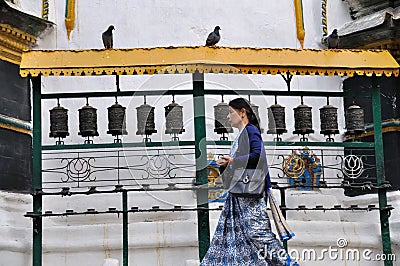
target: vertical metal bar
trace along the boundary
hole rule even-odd
[[[123,209],[123,266],[128,266],[128,252],[129,248],[128,235],[128,199],[127,192],[125,189],[122,193]]]
[[[33,153],[32,176],[33,209],[33,214],[40,215],[42,211],[42,195],[39,193],[42,187],[42,158],[41,125],[41,76],[37,77],[28,79],[28,86],[30,86],[30,82],[32,82],[33,108],[33,131],[32,135],[33,141]],[[32,256],[33,266],[42,266],[42,216],[35,216],[33,219],[33,247]]]
[[[372,102],[373,114],[374,134],[375,152],[376,166],[377,182],[380,186],[385,180],[384,155],[382,129],[381,107],[380,90],[380,86],[377,77],[373,76],[372,79]],[[386,189],[378,189],[379,204],[380,212],[381,234],[382,241],[383,251],[387,258],[391,256],[392,252],[391,249],[391,245],[389,225],[389,211],[385,209],[387,205]],[[393,262],[389,260],[385,260],[384,263],[385,266],[392,266]]]
[[[117,160],[118,158],[117,165],[118,163],[117,170],[117,176],[118,184],[120,184],[120,152],[118,149],[117,154]]]
[[[285,208],[286,206],[286,195],[285,190],[284,188],[280,188],[281,204],[281,208]],[[283,242],[283,246],[286,251],[288,250],[287,241],[288,240],[284,240]],[[286,211],[285,209],[281,209],[281,211],[282,213],[286,220]]]
[[[206,134],[205,111],[204,88],[204,74],[196,72],[192,75],[193,81],[193,102],[194,116],[195,138],[195,147],[196,169],[196,183],[206,186],[208,182],[207,177],[207,159]],[[198,217],[198,230],[199,252],[199,257],[201,261],[209,248],[210,239],[209,216],[209,210],[198,209],[197,213]],[[208,208],[208,189],[199,189],[197,192],[197,208]]]

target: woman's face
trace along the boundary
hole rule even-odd
[[[231,107],[229,107],[229,113],[227,117],[232,127],[239,128],[243,121],[241,120],[244,118],[245,114],[245,109],[243,109],[239,110]]]

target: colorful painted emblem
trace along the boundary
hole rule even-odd
[[[217,164],[214,160],[208,160],[208,165],[207,169],[208,177],[208,186],[211,187],[221,187],[222,185],[222,180],[220,176],[219,166]],[[215,188],[217,189],[209,189],[208,195],[209,201],[210,202],[224,202],[227,197],[228,193],[223,189],[219,189]]]
[[[216,161],[212,159],[210,155],[209,156],[209,160],[207,160],[207,165],[208,187],[211,188],[208,192],[208,201],[209,203],[214,202],[224,202],[226,199],[228,194],[226,190],[224,189],[218,188],[212,189],[212,187],[221,187],[222,185],[222,180],[220,176],[220,172],[219,167],[216,162]],[[193,184],[195,183],[196,179],[195,177],[193,180]],[[194,191],[196,197],[196,191]]]
[[[285,174],[288,178],[289,185],[295,185],[295,180],[298,180],[302,186],[295,188],[298,190],[318,190],[320,189],[310,186],[318,186],[322,171],[320,160],[309,148],[305,147],[302,150],[294,151],[288,156],[284,160],[282,164],[282,168]]]

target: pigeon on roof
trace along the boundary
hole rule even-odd
[[[221,30],[219,26],[216,26],[214,30],[214,31],[209,34],[207,39],[206,42],[206,46],[213,46],[219,42],[220,38],[219,30]]]
[[[335,49],[339,48],[339,37],[337,33],[337,29],[334,29],[333,31],[327,38],[328,49]]]
[[[113,47],[113,36],[112,31],[115,29],[113,25],[110,25],[106,31],[102,33],[102,38],[104,46],[107,49],[112,49]]]

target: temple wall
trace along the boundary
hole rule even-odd
[[[157,0],[147,1],[77,1],[75,26],[68,41],[64,20],[65,0],[51,0],[49,18],[57,27],[39,40],[37,49],[102,49],[101,33],[111,24],[115,25],[114,38],[114,48],[156,47],[161,46],[203,46],[208,33],[218,24],[221,28],[221,40],[218,46],[237,46],[283,48],[301,48],[296,33],[293,0],[273,1],[213,1],[209,0],[199,1]],[[44,218],[43,251],[43,265],[122,265],[122,216],[108,215],[89,215],[58,218]],[[129,265],[198,265],[197,221],[195,212],[169,213],[130,214],[129,235]],[[288,213],[288,221],[297,236],[289,242],[289,250],[302,252],[306,249],[312,249],[319,254],[328,247],[337,248],[336,242],[340,237],[349,241],[348,249],[371,250],[372,254],[382,253],[378,212],[334,211],[327,212],[293,211]],[[1,192],[0,197],[0,230],[2,237],[0,241],[0,265],[31,265],[32,222],[24,214],[32,209],[31,196]],[[233,76],[208,74],[205,78],[206,89],[223,89],[286,90],[286,84],[280,76],[240,75]],[[310,205],[359,205],[378,204],[376,195],[367,195],[350,199],[344,196],[342,190],[324,190],[320,191],[287,191],[287,206]],[[92,77],[43,77],[42,87],[43,93],[98,91],[115,91],[115,81],[113,76]],[[102,210],[112,207],[121,208],[120,196],[91,196],[45,197],[43,211],[50,210],[60,212],[70,209],[81,211],[91,208]],[[192,89],[192,75],[168,75],[164,76],[121,76],[121,90]],[[162,193],[130,193],[128,206],[140,206],[148,209],[155,205],[166,207],[176,205],[195,206],[196,200],[192,192],[166,192]],[[320,41],[322,36],[320,1],[310,1],[304,0],[305,48],[322,48]],[[293,91],[310,90],[324,90],[341,91],[342,77],[293,77],[291,87]],[[127,129],[130,135],[123,137],[124,142],[140,142],[143,136],[136,136],[136,107],[143,103],[143,97],[135,97],[121,98],[120,103],[127,107]],[[69,109],[70,136],[66,138],[65,144],[83,143],[83,139],[78,135],[78,111],[85,103],[85,99],[73,100],[61,100],[61,105]],[[168,141],[171,137],[164,133],[164,106],[171,102],[171,96],[153,96],[147,98],[148,103],[156,107],[156,126],[159,133],[152,136],[152,141]],[[328,1],[328,31],[338,27],[351,20],[344,1]],[[91,105],[98,109],[100,137],[95,138],[94,143],[112,142],[113,138],[107,134],[106,108],[113,103],[113,99],[98,99],[89,99]],[[180,140],[192,140],[194,135],[193,122],[193,104],[190,96],[177,96],[175,100],[184,108],[184,124],[186,132],[180,136]],[[299,261],[303,265],[383,265],[378,261],[331,259],[327,256],[323,262],[316,260]],[[326,100],[321,98],[305,98],[305,103],[313,107],[313,122],[316,133],[308,138],[313,141],[325,141],[324,137],[319,134],[319,108],[326,104]],[[220,136],[213,132],[213,106],[221,101],[220,97],[206,96],[207,139],[218,140]],[[56,105],[56,100],[45,100],[42,105],[43,131],[43,145],[54,144],[54,140],[49,138],[49,110]],[[391,215],[392,247],[395,254],[400,254],[400,217],[397,207]],[[279,97],[278,102],[286,107],[286,117],[288,132],[294,131],[293,110],[301,101],[292,97]],[[267,130],[266,108],[274,103],[273,97],[253,96],[252,101],[260,106],[261,126]],[[29,0],[20,0],[17,4],[26,12],[40,16],[40,5]],[[339,99],[331,99],[331,103],[339,108],[339,130],[344,134],[343,102]],[[400,193],[392,191],[389,195],[390,204],[400,207]],[[213,210],[210,214],[211,237],[220,213]],[[283,135],[283,140],[296,141],[300,138],[290,133]],[[263,133],[264,140],[272,140],[274,136]],[[226,96],[225,101],[231,100],[233,96]],[[236,132],[228,137],[231,141],[234,137]],[[336,142],[342,138],[338,134]]]

